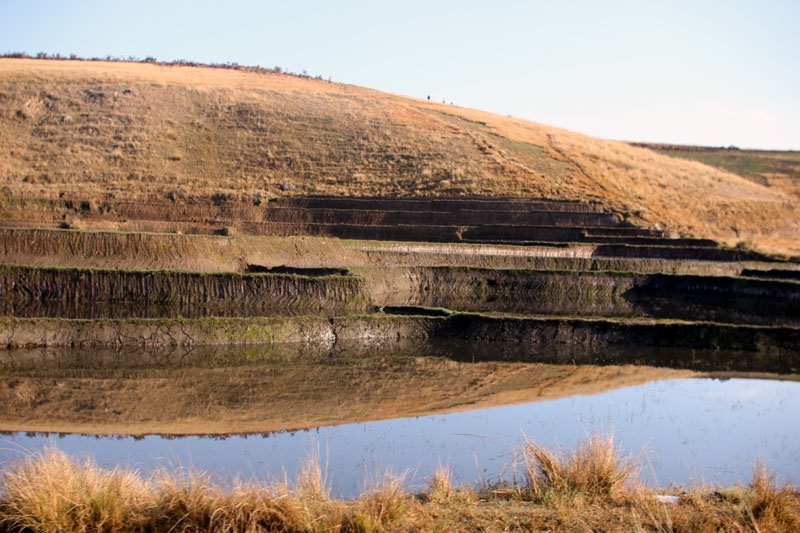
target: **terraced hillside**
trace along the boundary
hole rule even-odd
[[[746,350],[754,355],[726,365],[745,370],[794,371],[800,362],[800,265],[752,252],[723,248],[708,240],[669,238],[657,231],[636,229],[594,203],[490,198],[378,198],[296,197],[240,209],[239,223],[260,236],[206,234],[97,232],[66,229],[2,229],[0,308],[7,317],[0,340],[5,346],[58,345],[185,345],[226,343],[295,342],[328,347],[332,354],[345,342],[364,342],[378,350],[408,342],[447,338],[529,344],[561,343],[594,346],[684,347]],[[168,221],[148,219],[151,224],[216,224],[187,209]],[[687,366],[708,368],[708,361],[695,361]]]
[[[564,344],[589,347],[588,357],[608,362],[624,357],[613,347],[635,347],[633,361],[646,360],[649,349],[678,347],[738,351],[736,356],[671,360],[668,366],[794,372],[800,367],[800,264],[789,257],[798,250],[797,201],[782,191],[704,166],[523,121],[343,85],[285,75],[144,64],[2,59],[0,63],[0,137],[4,153],[0,210],[0,346],[144,346],[295,342],[320,348],[333,356],[347,342],[372,351],[449,339],[517,346]],[[511,350],[515,357],[536,357],[533,351]]]

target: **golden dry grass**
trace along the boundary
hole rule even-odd
[[[326,81],[269,73],[252,73],[197,67],[177,67],[132,63],[0,59],[0,174],[0,185],[7,197],[56,198],[60,194],[100,201],[105,197],[143,199],[155,195],[172,198],[178,205],[192,197],[220,195],[245,199],[289,194],[376,195],[497,195],[594,200],[628,215],[631,221],[688,236],[714,238],[730,245],[742,244],[768,252],[800,253],[800,229],[795,189],[776,182],[770,188],[700,163],[675,159],[626,144],[596,139],[527,121]]]
[[[582,495],[612,499],[626,489],[625,485],[636,475],[632,458],[620,457],[612,435],[606,436],[596,435],[583,442],[573,451],[560,450],[552,451],[527,438],[521,453],[528,489],[534,498],[541,500],[549,498],[554,494]]]
[[[32,528],[38,531],[115,531],[139,528],[153,507],[151,484],[142,480],[137,472],[121,468],[110,470],[102,469],[90,459],[78,462],[54,447],[50,447],[37,454],[32,455],[11,469],[3,471],[3,492],[5,496],[0,513],[5,527],[11,530]]]
[[[506,531],[513,530],[702,532],[706,531],[791,532],[800,527],[800,494],[790,486],[777,486],[764,466],[755,467],[751,484],[727,488],[693,487],[681,493],[678,503],[664,504],[656,498],[658,492],[634,483],[620,483],[631,476],[631,464],[620,460],[621,452],[607,439],[595,436],[572,452],[554,454],[529,442],[525,451],[552,475],[543,477],[539,468],[534,491],[530,485],[507,485],[480,489],[451,486],[446,468],[433,475],[427,490],[414,495],[403,488],[402,477],[384,475],[359,497],[348,501],[331,498],[318,458],[313,457],[297,479],[272,482],[220,482],[207,473],[180,468],[149,473],[103,469],[90,460],[80,462],[51,447],[3,470],[0,488],[0,531],[249,531]],[[554,471],[566,473],[564,479]]]
[[[774,249],[781,240],[795,251],[796,244],[789,244],[800,236],[800,219],[797,198],[783,190],[765,187],[733,174],[727,173],[701,163],[672,158],[641,148],[636,148],[623,144],[582,138],[573,134],[551,135],[552,143],[582,167],[585,175],[595,182],[593,189],[603,191],[603,202],[633,214],[639,219],[687,235],[700,235],[717,240],[731,246],[741,243],[753,248]]]

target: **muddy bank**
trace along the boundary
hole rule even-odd
[[[402,210],[392,207],[385,210],[363,210],[285,207],[274,207],[264,210],[263,215],[264,220],[269,222],[311,224],[344,224],[369,226],[380,225],[409,225],[464,226],[509,224],[529,226],[584,227],[601,227],[617,230],[621,223],[622,217],[613,214],[589,212],[533,211],[481,211],[465,209],[454,211]],[[647,230],[641,230],[647,235],[653,235]]]
[[[229,319],[222,318],[192,319],[141,319],[119,320],[103,319],[95,320],[53,319],[42,318],[28,319],[0,318],[0,345],[4,347],[64,346],[138,346],[142,347],[211,345],[224,344],[256,344],[276,342],[319,343],[332,343],[335,337],[331,325],[327,319],[316,317],[272,317],[266,318]]]
[[[286,197],[267,200],[261,193],[245,199],[225,194],[206,196],[179,197],[171,192],[162,196],[153,195],[134,201],[99,195],[64,194],[58,199],[7,197],[0,199],[0,212],[8,219],[29,220],[38,219],[59,222],[79,217],[85,220],[121,220],[126,219],[183,222],[201,222],[213,220],[335,223],[375,225],[416,223],[444,225],[470,225],[519,223],[535,225],[618,226],[624,221],[621,215],[607,211],[600,204],[516,198],[456,198],[444,199],[417,197],[371,198],[336,197]]]
[[[767,279],[800,281],[800,270],[769,269],[769,270],[748,269],[744,269],[741,274],[744,277],[751,277]]]
[[[260,198],[252,200],[229,199],[225,194],[184,200],[156,198],[135,202],[106,198],[71,198],[29,201],[19,198],[0,199],[0,213],[6,225],[34,223],[65,228],[111,228],[128,231],[177,232],[199,234],[284,236],[301,235],[367,240],[397,240],[418,242],[535,243],[542,242],[616,244],[717,249],[717,242],[708,239],[670,238],[662,231],[632,226],[620,214],[567,202],[550,202],[532,199],[513,201],[482,201],[478,199],[451,200],[447,202],[407,199],[364,199],[357,207],[353,200],[340,201],[334,198],[294,199],[290,203],[264,202]]]
[[[632,275],[603,272],[582,272],[453,268],[443,268],[407,269],[407,275],[414,281],[414,293],[409,296],[407,303],[411,305],[446,308],[458,311],[587,316],[638,316],[637,310],[624,296],[640,278]]]
[[[654,274],[649,275],[627,272],[488,269],[456,267],[436,267],[431,268],[386,268],[365,274],[374,301],[382,305],[412,305],[469,312],[586,317],[642,317],[739,324],[780,325],[800,326],[800,283],[734,277]]]
[[[421,211],[456,212],[464,210],[483,211],[525,212],[534,211],[589,213],[606,213],[605,209],[601,204],[563,200],[554,200],[502,197],[478,197],[460,196],[456,198],[438,197],[360,197],[338,196],[311,196],[307,197],[282,197],[275,200],[275,205],[281,207],[357,210],[384,210],[391,209],[398,210]]]
[[[268,266],[288,265],[311,268],[359,265],[365,261],[363,253],[347,248],[338,240],[303,237],[271,237],[194,235],[26,229],[0,229],[0,259],[5,263],[23,266],[112,268],[128,270],[177,270],[197,272],[242,272],[248,262]]]
[[[671,260],[718,261],[739,262],[743,261],[780,262],[777,258],[751,251],[726,248],[720,248],[708,246],[700,247],[682,244],[678,241],[667,244],[663,241],[645,245],[633,243],[610,243],[598,244],[592,257],[621,258],[645,258]]]
[[[597,234],[582,226],[495,225],[427,225],[417,222],[395,225],[384,223],[369,224],[302,222],[268,222],[220,220],[216,223],[221,228],[234,227],[243,234],[275,236],[302,235],[356,240],[405,241],[415,242],[537,245],[543,243],[597,243],[601,244],[610,243],[630,245],[655,245],[667,247],[707,247],[715,251],[717,244],[712,241],[692,239],[669,239],[661,237],[642,237],[638,228],[614,227],[604,228],[603,234]]]
[[[474,268],[548,270],[580,272],[587,271],[601,271],[725,276],[738,276],[745,269],[769,269],[769,263],[726,261],[680,260],[640,257],[595,257],[596,246],[588,244],[524,246],[512,245],[421,243],[345,241],[344,246],[352,250],[364,253],[370,265],[385,266],[470,267]]]
[[[151,320],[115,320],[1,319],[0,344],[6,348],[48,346],[187,346],[223,344],[250,344],[288,342],[321,346],[334,353],[338,343],[345,342],[371,350],[382,350],[410,338],[424,344],[428,339],[518,344],[529,346],[554,344],[591,346],[600,349],[617,346],[629,346],[723,350],[734,350],[749,354],[719,363],[688,354],[680,365],[703,369],[776,372],[797,372],[800,368],[800,330],[780,327],[737,326],[707,323],[637,322],[628,321],[491,317],[471,314],[454,314],[446,317],[396,316],[356,316],[328,319],[314,317],[243,319]]]

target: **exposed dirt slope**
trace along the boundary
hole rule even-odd
[[[251,199],[255,204],[273,196],[321,194],[344,196],[393,195],[457,196],[462,195],[518,196],[595,201],[641,225],[669,230],[688,237],[715,239],[730,245],[741,243],[768,252],[800,254],[799,203],[778,186],[768,187],[696,162],[678,160],[630,145],[596,139],[526,121],[325,81],[286,75],[126,63],[0,59],[0,203],[16,198],[80,197],[93,202],[111,198],[144,201],[155,196],[180,204],[192,196],[222,199]]]

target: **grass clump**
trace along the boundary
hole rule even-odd
[[[366,476],[362,496],[358,501],[353,514],[348,523],[349,529],[356,531],[381,531],[388,525],[399,519],[408,505],[409,496],[405,487],[406,474],[395,475],[392,471],[388,470],[382,474],[377,474],[373,477]]]
[[[107,470],[100,468],[91,458],[81,463],[67,456],[64,452],[50,446],[22,461],[3,475],[3,498],[0,516],[2,525],[9,530],[58,531],[105,531],[138,530],[150,521],[155,507],[151,484],[141,479],[137,472],[122,468]]]
[[[761,530],[773,530],[800,531],[800,503],[797,491],[788,485],[780,487],[776,485],[774,477],[769,471],[764,463],[759,461],[753,465],[753,477],[747,493],[746,504],[749,510],[748,514],[752,517],[753,524]]]
[[[612,499],[623,492],[628,482],[635,478],[636,464],[631,457],[622,457],[614,442],[613,435],[605,436],[596,435],[579,444],[575,451],[559,450],[555,452],[547,449],[526,437],[521,453],[527,490],[534,499],[543,501],[554,496],[572,496],[580,494],[593,498]]]

